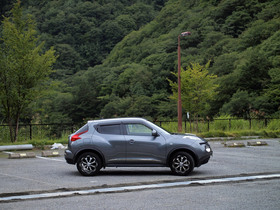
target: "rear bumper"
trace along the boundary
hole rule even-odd
[[[64,157],[67,163],[70,164],[75,164],[74,157],[73,153],[69,150],[65,150]]]

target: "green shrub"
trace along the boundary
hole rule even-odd
[[[277,131],[273,131],[263,130],[259,133],[261,133],[261,136],[268,138],[278,138],[280,135],[280,130]]]
[[[272,121],[271,119],[267,126],[268,131],[269,130],[274,130],[272,131],[279,130],[280,130],[280,119],[273,119]]]

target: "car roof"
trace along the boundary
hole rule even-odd
[[[135,117],[128,117],[126,118],[112,118],[108,119],[92,120],[88,121],[88,123],[99,124],[103,124],[120,123],[126,123],[143,122],[147,122],[147,120],[143,118]]]

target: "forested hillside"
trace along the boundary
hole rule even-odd
[[[24,5],[29,13],[35,15],[38,25],[38,29],[42,35],[41,39],[46,41],[48,47],[54,45],[60,57],[56,65],[56,72],[52,77],[55,79],[62,79],[66,76],[75,74],[77,72],[102,63],[102,62],[117,43],[121,41],[123,37],[132,31],[137,29],[153,20],[158,10],[164,1],[157,3],[142,1],[105,1],[87,1],[81,0],[77,1],[71,0],[49,1],[31,1],[23,1]]]
[[[280,92],[280,2],[276,0],[267,1],[261,0],[161,0],[116,1],[110,0],[89,1],[81,0],[42,0],[21,1],[25,12],[33,14],[36,20],[41,39],[46,41],[46,47],[54,46],[59,56],[56,66],[56,72],[51,75],[54,84],[43,97],[31,106],[27,118],[34,121],[49,122],[79,122],[89,118],[124,116],[141,116],[154,118],[176,118],[177,103],[169,98],[172,93],[167,78],[176,81],[176,77],[171,72],[177,72],[177,37],[181,32],[190,31],[190,36],[181,38],[182,67],[185,68],[192,63],[206,64],[210,59],[209,73],[218,75],[216,82],[219,86],[216,97],[211,103],[210,110],[203,117],[211,117],[226,114],[243,117],[279,116]],[[1,13],[8,15],[7,9],[1,9]],[[7,3],[4,8],[9,8]]]

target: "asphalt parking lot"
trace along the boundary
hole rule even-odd
[[[63,156],[64,150],[59,150],[61,157],[41,157],[41,151],[37,150],[35,158],[8,159],[8,154],[4,152],[0,152],[0,197],[19,195],[32,192],[36,193],[45,192],[56,192],[74,190],[82,190],[86,189],[138,185],[145,185],[159,183],[166,183],[202,179],[206,180],[224,177],[228,177],[251,176],[265,174],[280,174],[280,139],[264,139],[269,144],[266,146],[226,147],[219,141],[211,141],[210,144],[214,152],[213,156],[207,164],[195,169],[190,175],[186,177],[176,176],[172,175],[169,168],[108,168],[101,170],[100,175],[92,177],[85,177],[81,176],[74,165],[70,165],[66,163]],[[249,141],[257,141],[255,140],[242,140],[245,144]],[[279,178],[275,180],[279,186],[280,180]]]

